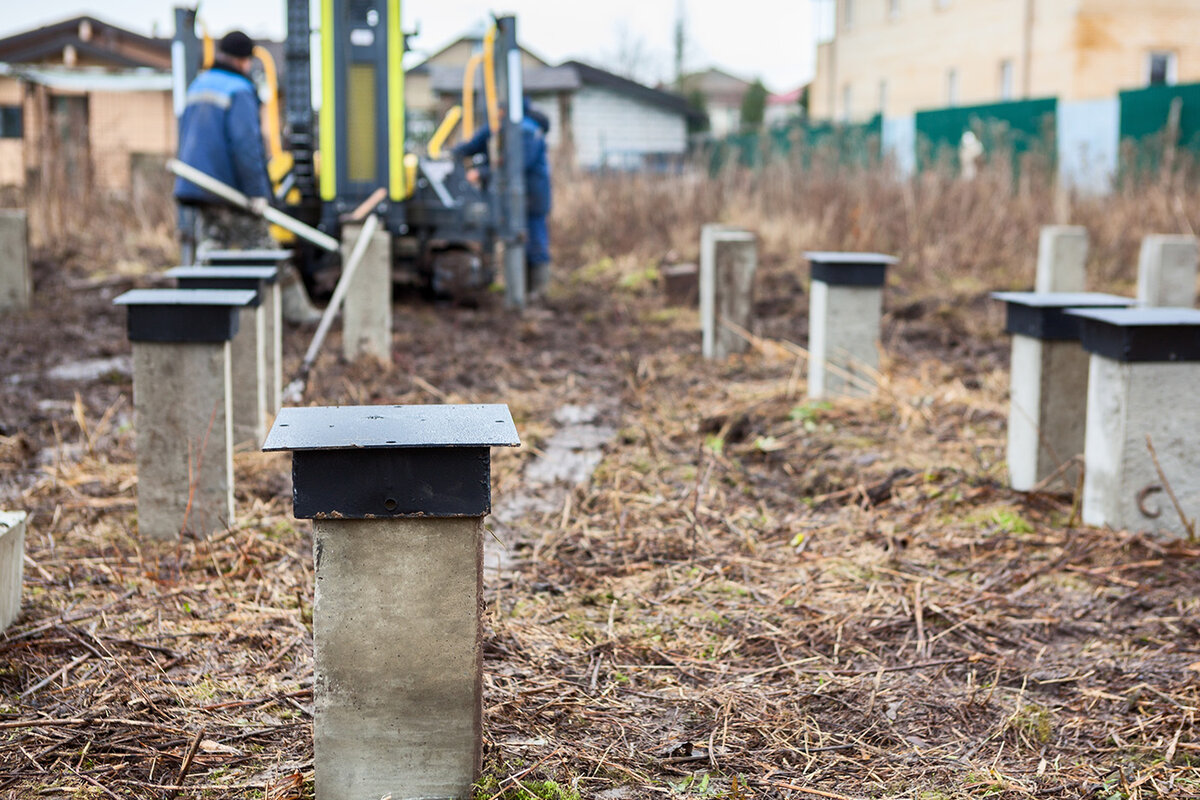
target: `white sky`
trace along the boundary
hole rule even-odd
[[[491,12],[516,14],[521,43],[553,63],[575,57],[608,68],[617,66],[621,53],[639,53],[639,76],[646,81],[671,78],[673,67],[673,28],[678,3],[684,5],[688,41],[684,67],[688,71],[715,66],[750,80],[759,76],[773,92],[787,91],[811,79],[815,59],[812,0],[517,0],[402,0],[404,27],[410,32],[419,25],[420,35],[409,43],[417,51],[432,52],[473,28],[478,28]],[[0,0],[0,37],[87,13],[141,33],[169,36],[174,25],[171,0],[67,0]],[[253,36],[283,38],[285,0],[202,0],[199,16],[215,34],[238,26]]]

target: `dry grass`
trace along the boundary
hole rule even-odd
[[[509,402],[527,447],[494,453],[494,494],[499,501],[525,490],[523,471],[556,428],[554,409],[595,402],[618,434],[590,482],[566,493],[561,509],[528,513],[503,529],[513,567],[486,582],[484,798],[562,797],[891,798],[1083,798],[1131,800],[1200,796],[1196,715],[1200,702],[1200,550],[1195,545],[1079,526],[1073,486],[1024,495],[1004,488],[1003,449],[1007,373],[998,315],[977,313],[987,288],[1032,284],[1034,240],[1053,203],[990,175],[970,186],[936,177],[899,185],[878,174],[726,175],[714,184],[629,177],[559,184],[556,230],[560,272],[547,309],[518,319],[494,307],[471,310],[404,304],[397,310],[393,365],[338,363],[336,337],[315,368],[310,403]],[[161,546],[137,539],[127,380],[70,388],[46,384],[0,385],[0,401],[24,440],[4,452],[0,499],[33,512],[23,618],[0,639],[0,797],[307,797],[311,795],[311,538],[307,524],[290,519],[286,457],[244,454],[237,457],[239,525],[213,539]],[[799,251],[817,247],[858,247],[901,253],[905,262],[889,292],[882,393],[876,401],[806,402],[801,357],[806,307]],[[699,359],[695,312],[664,307],[651,269],[669,253],[693,258],[699,223],[712,219],[753,225],[762,237],[757,350],[721,365]],[[1069,220],[1090,224],[1099,289],[1131,282],[1138,235],[1169,226],[1174,202],[1146,188],[1105,200],[1072,200]],[[77,262],[59,274],[41,267],[42,295],[67,322],[52,347],[122,348],[120,319],[102,300],[64,289],[86,268]],[[42,310],[12,321],[16,337],[47,336]],[[286,360],[295,367],[307,339],[290,335]],[[7,373],[38,371],[1,355]]]
[[[1089,289],[1129,291],[1136,283],[1137,250],[1142,236],[1154,233],[1193,233],[1200,228],[1200,207],[1191,201],[1185,169],[1150,180],[1131,182],[1108,197],[1085,197],[1057,191],[1051,180],[1037,173],[1015,182],[1007,167],[986,167],[974,182],[964,182],[945,171],[930,171],[910,180],[896,180],[887,169],[842,167],[820,160],[809,170],[784,161],[757,173],[731,169],[711,180],[690,175],[671,177],[624,175],[556,182],[555,241],[557,258],[568,267],[626,254],[655,265],[663,260],[697,260],[700,225],[707,221],[743,225],[760,234],[760,260],[769,265],[801,272],[804,268],[803,251],[811,249],[882,251],[901,257],[900,265],[891,275],[889,301],[898,305],[919,301],[955,305],[994,289],[1032,287],[1038,231],[1045,224],[1085,225],[1090,235]]]

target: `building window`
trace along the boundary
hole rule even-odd
[[[828,43],[834,40],[836,36],[837,20],[837,0],[816,0],[813,6],[814,12],[814,25],[816,32],[817,44],[823,44]]]
[[[1177,82],[1177,53],[1165,51],[1149,52],[1146,63],[1146,81],[1148,86],[1173,85]]]
[[[1013,78],[1013,62],[1009,59],[1005,59],[1000,62],[999,75],[999,93],[1000,99],[1005,101],[1012,100],[1014,91]]]
[[[23,110],[21,106],[0,106],[0,138],[23,138]]]
[[[946,72],[946,101],[948,106],[957,106],[959,102],[959,75],[957,69],[951,68]]]
[[[851,117],[852,95],[851,84],[844,84],[842,92],[842,117],[843,121],[849,121]]]
[[[901,5],[900,0],[887,0],[888,15],[889,19],[897,19],[900,15],[901,10],[900,5]]]
[[[886,116],[888,93],[888,84],[886,80],[881,80],[879,83],[879,106],[878,111],[881,116]]]
[[[843,27],[848,30],[853,26],[854,18],[854,0],[842,0],[843,6]]]

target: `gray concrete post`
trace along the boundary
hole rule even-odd
[[[747,330],[752,327],[753,286],[757,263],[757,240],[753,232],[733,227],[711,224],[703,226],[701,233],[701,253],[699,283],[700,307],[702,330],[702,352],[705,358],[723,359],[732,354],[744,352],[750,343],[723,323],[728,322]]]
[[[316,800],[355,798],[468,798],[480,766],[482,717],[480,633],[483,517],[490,512],[490,447],[520,444],[507,405],[471,406],[389,406],[282,408],[263,450],[293,450],[294,514],[314,521],[315,590],[313,616],[314,648],[314,767]]]
[[[177,267],[167,271],[167,275],[176,279],[181,289],[243,289],[255,292],[255,298],[251,305],[240,310],[239,331],[231,343],[232,410],[233,439],[235,447],[251,442],[256,449],[264,439],[269,414],[268,395],[271,390],[267,350],[275,345],[267,337],[267,300],[277,279],[277,267],[211,266]]]
[[[1196,385],[1200,385],[1200,310],[1171,308],[1139,308],[1114,310],[1084,309],[1069,312],[1082,319],[1081,340],[1090,357],[1082,515],[1085,524],[1128,530],[1164,531],[1179,537],[1189,532],[1170,498],[1169,488],[1193,527],[1200,516],[1200,411],[1194,401]]]
[[[281,288],[277,279],[269,285],[263,294],[261,311],[265,326],[264,336],[265,342],[264,347],[266,382],[266,407],[268,416],[273,417],[282,406],[282,396],[284,387],[282,369],[282,329],[283,325]]]
[[[26,512],[0,512],[0,632],[6,629],[19,615],[22,596],[24,545],[26,523]]]
[[[240,311],[254,300],[253,291],[201,289],[149,289],[129,291],[113,301],[128,308],[128,335],[132,343],[134,371],[134,402],[138,480],[138,529],[142,536],[169,541],[188,531],[201,537],[228,526],[234,518],[232,449],[230,343],[237,331]]]
[[[996,292],[993,297],[1006,303],[1006,332],[1012,334],[1012,350],[1010,374],[1010,403],[1007,434],[1007,461],[1012,489],[1028,491],[1053,474],[1068,460],[1084,452],[1089,356],[1079,345],[1079,320],[1064,313],[1067,308],[1107,307],[1129,307],[1133,301],[1128,298],[1096,293]],[[1074,489],[1079,470],[1067,470],[1062,474],[1069,487]]]
[[[392,286],[390,248],[390,235],[384,230],[379,230],[374,235],[347,289],[343,311],[343,355],[351,361],[365,354],[389,363],[391,358],[392,312]],[[343,262],[348,258],[362,231],[362,225],[343,226],[342,250]]]
[[[1177,307],[1190,308],[1195,305],[1197,276],[1200,251],[1197,238],[1189,235],[1150,235],[1143,239],[1139,255],[1137,299],[1140,305],[1151,307]]]
[[[288,265],[293,255],[291,250],[273,249],[257,249],[253,250],[211,250],[202,254],[205,264],[213,266],[251,266],[276,268],[276,277],[262,298],[262,312],[266,325],[265,340],[266,372],[268,380],[267,389],[267,413],[273,416],[281,408],[284,385],[282,369],[282,334],[283,330],[281,285],[284,269],[293,269]]]
[[[26,212],[21,209],[0,209],[0,311],[24,309],[30,305],[32,293],[32,282],[28,254],[28,230]]]
[[[877,381],[882,301],[887,266],[897,263],[895,257],[873,253],[810,252],[805,254],[812,266],[809,329],[808,396],[814,398],[837,396],[868,396],[873,394]]]
[[[1088,249],[1088,236],[1086,228],[1079,226],[1054,225],[1042,227],[1039,237],[1035,285],[1035,291],[1041,293],[1055,292],[1060,293],[1077,293],[1085,291],[1085,268]]]

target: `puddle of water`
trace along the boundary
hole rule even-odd
[[[114,373],[129,377],[132,373],[131,357],[125,355],[110,358],[92,359],[62,364],[46,372],[46,377],[52,380],[67,381],[91,381],[98,380],[107,375]]]
[[[569,491],[576,486],[587,483],[603,456],[603,447],[615,437],[615,428],[597,423],[601,410],[595,405],[578,406],[568,405],[556,410],[553,417],[562,427],[550,437],[539,456],[526,466],[523,477],[523,489],[497,503],[492,513],[494,535],[485,538],[484,553],[485,570],[492,574],[498,574],[513,568],[515,561],[513,549],[517,541],[515,527],[524,517],[554,513],[562,509]]]

